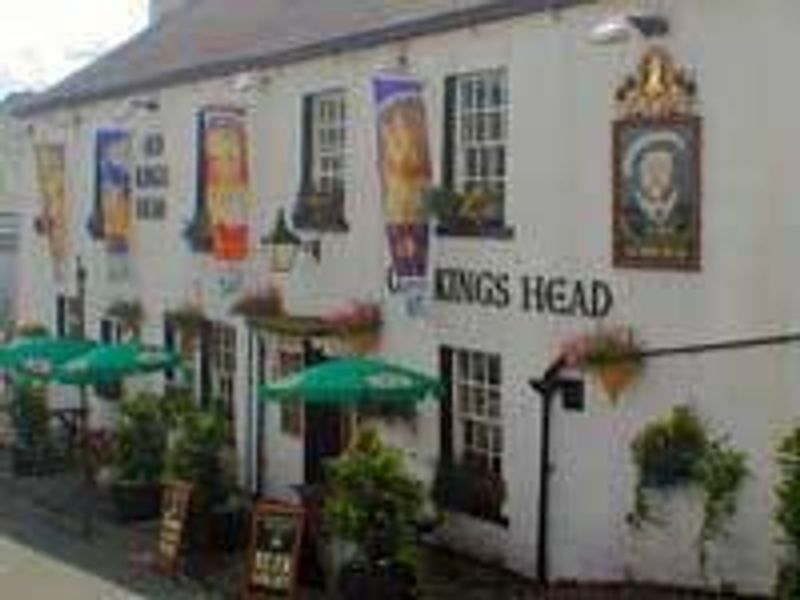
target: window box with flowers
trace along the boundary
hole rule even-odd
[[[331,186],[327,190],[313,184],[304,184],[298,195],[292,216],[292,221],[295,228],[299,230],[306,230],[330,232],[346,232],[350,229],[345,217],[345,191],[343,185],[339,184]]]
[[[428,212],[437,220],[436,232],[440,235],[491,237],[505,239],[512,237],[514,231],[504,224],[504,203],[503,194],[487,187],[472,187],[469,191],[460,192],[444,186],[430,188],[424,197]]]
[[[277,317],[285,314],[285,309],[284,300],[281,291],[277,287],[271,286],[263,290],[257,290],[246,294],[237,300],[232,307],[231,311],[235,314],[243,317],[252,323],[258,323],[259,320],[271,317]]]
[[[622,390],[639,376],[643,367],[642,350],[630,327],[615,327],[613,328],[600,328],[592,333],[579,336],[569,340],[562,347],[561,354],[567,366],[588,371],[598,378],[612,401],[615,404]]]

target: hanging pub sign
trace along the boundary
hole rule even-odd
[[[613,129],[613,256],[614,266],[662,269],[695,270],[700,269],[701,235],[701,119],[692,112],[696,97],[695,84],[686,73],[676,67],[667,51],[661,48],[652,48],[643,56],[637,73],[627,79],[616,93],[618,116]]]
[[[379,171],[382,185],[383,207],[393,272],[398,279],[416,278],[421,279],[426,276],[429,244],[428,219],[424,204],[423,193],[431,184],[431,165],[425,107],[422,94],[423,87],[421,82],[404,74],[382,73],[374,76],[373,81],[374,98],[377,109],[377,142]]]
[[[192,492],[192,485],[185,482],[176,481],[165,484],[163,489],[162,504],[158,550],[158,568],[163,574],[172,576],[176,574],[188,519]]]
[[[284,503],[264,500],[257,503],[253,509],[250,540],[245,581],[245,598],[298,598],[298,574],[300,551],[304,525],[304,511],[302,507]]]

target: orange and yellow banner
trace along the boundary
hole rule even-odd
[[[47,238],[55,277],[59,281],[63,279],[67,249],[67,214],[65,148],[62,144],[37,144],[34,149],[36,172],[41,198],[41,214],[37,222],[42,232]]]
[[[222,261],[240,261],[248,256],[248,219],[250,191],[248,159],[248,142],[245,112],[241,109],[224,107],[205,108],[200,115],[200,207],[207,215],[211,231],[212,251],[215,258]]]

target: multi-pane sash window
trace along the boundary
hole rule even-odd
[[[285,344],[278,347],[276,360],[274,364],[274,378],[276,379],[290,375],[303,369],[304,359],[301,347]],[[298,437],[303,434],[303,413],[302,404],[298,402],[287,401],[280,404],[280,426],[283,433]]]
[[[236,365],[236,328],[220,323],[214,323],[212,327],[211,361],[212,373],[212,387],[214,399],[220,403],[225,415],[230,439],[234,439],[235,429],[235,387]]]
[[[321,93],[311,96],[312,112],[312,129],[313,141],[311,151],[312,172],[311,177],[315,188],[322,192],[332,192],[344,189],[344,179],[346,159],[346,102],[344,90],[335,90]]]
[[[344,90],[337,89],[305,96],[303,103],[303,147],[302,178],[298,200],[293,213],[293,223],[297,228],[323,231],[346,231],[348,227],[345,218],[344,204],[347,163],[347,117],[346,94]]]
[[[506,69],[498,68],[450,76],[446,81],[445,164],[443,170],[444,184],[462,197],[459,206],[452,217],[462,228],[483,229],[496,229],[504,227],[504,205],[507,187],[507,152],[509,109],[509,92]]]
[[[468,350],[455,349],[452,354],[454,363],[452,369],[452,386],[454,418],[454,449],[459,456],[497,475],[502,475],[503,433],[501,414],[501,385],[502,377],[500,355]]]

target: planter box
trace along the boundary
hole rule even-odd
[[[160,483],[145,483],[118,481],[111,484],[110,491],[116,519],[121,522],[131,522],[157,519],[160,513],[161,487]]]

